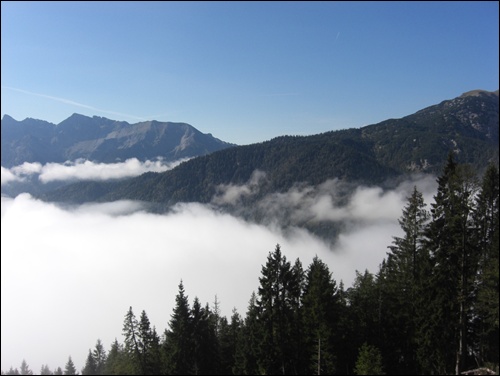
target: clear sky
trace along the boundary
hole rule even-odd
[[[132,123],[147,120],[186,122],[225,141],[242,144],[264,141],[276,136],[287,134],[303,135],[376,123],[389,118],[398,118],[474,89],[497,90],[499,86],[499,2],[492,2],[112,2],[21,2],[1,1],[1,112],[20,120],[29,117],[46,120],[57,124],[75,112],[90,116],[97,115]]]

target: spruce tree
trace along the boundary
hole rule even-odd
[[[296,268],[292,268],[290,264],[281,253],[281,249],[278,243],[274,252],[269,253],[266,265],[262,267],[259,291],[259,318],[262,322],[260,346],[261,356],[258,363],[264,373],[274,374],[298,373],[298,367],[295,350],[298,340],[293,331],[297,324],[295,321],[298,316],[295,310],[300,299],[300,287],[302,282]]]
[[[472,218],[473,202],[477,187],[474,175],[468,166],[458,166],[450,153],[442,175],[438,179],[438,190],[435,196],[435,202],[431,204],[431,220],[426,232],[428,240],[426,244],[430,259],[428,284],[424,287],[426,295],[425,299],[428,303],[420,317],[427,317],[420,323],[419,346],[419,359],[428,372],[448,373],[452,372],[461,373],[470,343],[469,328],[472,311],[472,280],[477,270],[478,250],[473,241],[473,227]]]
[[[53,375],[53,374],[48,365],[44,365],[42,364],[40,372],[40,375]]]
[[[191,334],[190,330],[191,326],[191,318],[188,298],[185,294],[183,283],[181,279],[179,286],[179,291],[176,297],[176,304],[173,310],[169,323],[169,327],[165,333],[165,338],[164,349],[167,360],[166,368],[164,372],[177,375],[188,374],[192,372],[192,357],[193,347]]]
[[[26,360],[23,359],[22,362],[20,369],[20,374],[23,375],[33,375],[33,373],[26,361]]]
[[[474,346],[475,356],[481,366],[499,363],[499,345],[498,341],[499,333],[499,216],[499,175],[498,168],[491,163],[487,169],[481,185],[481,190],[478,196],[474,218],[476,231],[475,235],[480,252],[478,266],[478,272],[475,279],[475,290],[476,304],[474,326],[476,334],[476,342]]]
[[[384,343],[381,347],[387,364],[386,368],[389,373],[416,373],[417,369],[415,334],[417,324],[417,298],[420,294],[421,288],[422,273],[423,265],[427,258],[424,248],[426,226],[429,219],[429,214],[425,208],[426,204],[421,193],[414,187],[412,194],[407,199],[407,204],[403,209],[401,217],[398,221],[403,231],[403,237],[393,237],[393,245],[389,246],[390,251],[386,261],[382,266],[378,278],[382,311],[381,320]]]
[[[355,375],[384,375],[385,373],[382,366],[382,357],[380,352],[378,348],[372,345],[369,345],[365,342],[360,348],[358,357],[356,362],[355,371]]]
[[[69,356],[68,360],[65,366],[64,375],[75,375],[77,374],[76,369],[72,360],[71,356]]]
[[[95,347],[92,353],[92,356],[94,360],[96,368],[96,374],[99,375],[103,374],[106,363],[106,356],[107,358],[106,352],[102,343],[100,339],[98,339],[96,343]]]
[[[338,321],[338,315],[337,288],[327,265],[315,256],[311,264],[306,271],[306,279],[305,288],[302,300],[302,307],[303,329],[305,333],[305,344],[304,348],[308,363],[306,373],[315,373],[319,370],[321,373],[332,374],[335,370],[335,352],[341,349],[335,347],[341,345],[336,339],[336,325]]]
[[[96,375],[98,374],[96,368],[96,366],[94,358],[90,349],[89,350],[89,351],[84,368],[82,370],[82,375]]]
[[[249,375],[256,374],[261,374],[264,372],[260,367],[258,362],[261,357],[261,350],[260,343],[262,336],[262,323],[259,319],[260,315],[260,309],[258,305],[256,292],[252,292],[248,305],[246,315],[243,322],[243,326],[241,330],[242,336],[241,334],[240,350],[238,359],[237,368],[243,371],[240,373]]]
[[[124,352],[127,356],[131,365],[131,371],[134,373],[141,373],[144,368],[143,362],[143,358],[141,352],[141,345],[139,330],[139,325],[131,306],[129,309],[126,313],[123,326],[124,346]]]

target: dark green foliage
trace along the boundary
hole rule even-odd
[[[167,357],[167,369],[165,371],[170,374],[175,374],[179,375],[186,374],[191,374],[193,370],[192,356],[193,350],[193,342],[191,336],[191,314],[187,295],[186,297],[182,281],[179,285],[179,291],[176,297],[176,304],[169,323],[169,327],[165,332],[165,337],[164,350]]]
[[[499,175],[497,166],[490,165],[483,178],[481,189],[477,202],[477,208],[474,214],[474,218],[476,225],[476,240],[480,251],[477,276],[475,280],[476,294],[476,317],[474,321],[474,325],[477,336],[475,347],[475,354],[482,362],[487,361],[499,364],[499,297],[500,293],[499,288]]]
[[[100,339],[98,339],[94,350],[92,352],[89,348],[89,353],[86,360],[85,366],[82,370],[82,374],[87,375],[99,375],[104,374],[106,363],[106,359],[107,355],[103,345]]]
[[[414,341],[417,324],[417,297],[420,293],[422,281],[426,276],[422,274],[423,264],[427,256],[423,247],[425,239],[425,230],[429,217],[422,195],[415,187],[407,203],[403,209],[403,215],[398,221],[404,233],[403,237],[394,237],[393,245],[389,246],[390,251],[386,260],[382,264],[378,277],[380,292],[381,323],[384,335],[382,350],[386,364],[385,368],[389,373],[402,374],[414,373],[417,368],[416,347]]]
[[[97,375],[96,366],[94,358],[93,358],[91,350],[89,350],[89,353],[86,360],[85,366],[82,370],[82,375]]]
[[[333,279],[327,265],[316,256],[306,272],[306,278],[304,294],[302,300],[302,325],[301,329],[304,333],[304,349],[308,351],[305,356],[307,363],[306,369],[309,373],[313,373],[318,370],[323,374],[332,374],[336,369],[336,357],[335,355],[341,346],[340,341],[335,340],[338,336],[339,307],[336,283]]]
[[[296,331],[299,317],[297,311],[301,296],[301,271],[296,268],[292,268],[290,264],[282,254],[280,246],[276,245],[275,252],[269,253],[266,265],[262,267],[258,293],[259,319],[261,323],[260,356],[258,363],[261,372],[268,374],[298,373],[300,364],[297,358],[297,349],[301,340]]]
[[[369,345],[365,342],[360,348],[358,357],[356,362],[355,371],[355,375],[384,375],[382,364],[382,357],[380,352],[376,346]]]

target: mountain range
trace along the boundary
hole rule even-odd
[[[214,137],[210,134],[204,134],[189,124],[168,122],[148,121],[132,124],[95,116],[89,117],[78,114],[74,114],[57,125],[45,121],[28,118],[22,121],[18,121],[5,114],[1,122],[1,162],[3,167],[11,167],[27,162],[38,162],[44,164],[50,162],[62,163],[68,160],[73,161],[81,158],[104,163],[109,163],[132,158],[136,158],[142,161],[159,157],[166,161],[170,161],[202,155],[233,146]]]
[[[298,183],[314,186],[322,183],[329,179],[338,179],[358,184],[372,185],[403,177],[415,172],[439,174],[450,151],[454,152],[457,162],[471,164],[480,174],[490,161],[498,165],[499,155],[499,92],[473,90],[453,99],[444,101],[399,119],[391,119],[365,127],[333,131],[311,136],[281,136],[265,142],[224,149],[183,163],[174,169],[163,173],[147,173],[138,177],[119,182],[93,182],[77,183],[43,196],[48,200],[59,200],[76,202],[136,199],[170,206],[178,202],[211,202],[221,186],[248,184],[255,171],[262,171],[266,177],[260,181],[257,197],[274,192],[285,192]]]

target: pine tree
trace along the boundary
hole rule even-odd
[[[84,368],[82,370],[82,375],[97,375],[96,366],[94,358],[90,349],[89,350],[89,351]]]
[[[190,330],[192,341],[192,352],[193,372],[196,374],[218,374],[218,359],[219,361],[217,350],[217,338],[215,334],[215,328],[211,319],[208,304],[204,309],[200,304],[199,299],[195,296],[191,313],[191,319]]]
[[[335,326],[338,320],[337,288],[327,265],[315,256],[311,264],[306,272],[306,280],[305,289],[302,301],[303,311],[303,329],[306,333],[305,351],[307,354],[308,365],[307,369],[308,373],[314,373],[319,370],[321,373],[332,374],[335,370],[335,358],[334,353],[336,349],[334,348],[336,331]]]
[[[260,298],[259,303],[259,314],[262,321],[261,356],[258,363],[264,373],[298,373],[298,367],[295,350],[299,340],[294,334],[294,328],[298,325],[295,321],[298,317],[296,309],[300,299],[302,281],[299,271],[292,267],[281,253],[281,249],[278,243],[273,253],[269,253],[266,265],[262,268],[258,293]]]
[[[98,339],[96,343],[95,348],[92,353],[92,356],[94,360],[96,369],[96,374],[99,375],[103,374],[106,363],[106,359],[107,357],[106,352],[102,343],[100,339]]]
[[[30,369],[29,366],[25,360],[23,358],[22,363],[20,369],[20,374],[23,375],[33,375],[33,373]]]
[[[40,375],[53,375],[53,374],[48,365],[43,365],[41,366]]]
[[[360,349],[355,368],[355,375],[384,375],[382,364],[382,357],[380,352],[378,348],[372,345],[369,345],[365,342]]]
[[[427,228],[426,235],[428,239],[426,246],[430,256],[430,276],[426,289],[426,302],[432,302],[419,317],[427,317],[420,325],[421,331],[419,337],[419,357],[428,372],[449,373],[453,370],[458,374],[463,369],[467,348],[470,343],[469,328],[472,311],[472,280],[477,270],[478,250],[473,241],[473,227],[472,218],[473,202],[477,186],[473,172],[466,166],[457,166],[451,152],[442,175],[438,179],[438,190],[431,208],[432,219]]]
[[[260,311],[257,300],[257,296],[255,292],[252,292],[248,305],[246,314],[241,331],[241,340],[239,346],[239,352],[237,358],[238,362],[235,367],[241,371],[240,374],[245,374],[250,375],[263,373],[259,366],[258,361],[261,357],[260,341],[262,337],[262,324],[259,319]]]
[[[131,373],[141,373],[144,369],[143,358],[141,353],[141,349],[142,343],[140,342],[139,325],[131,307],[130,307],[125,316],[122,333],[125,339],[124,342],[124,354],[126,354],[130,362],[131,368]]]
[[[121,375],[132,374],[133,372],[132,366],[129,358],[122,346],[115,337],[115,340],[112,344],[107,356],[103,374],[108,374]]]
[[[176,297],[176,303],[169,324],[169,328],[165,333],[165,341],[164,348],[167,359],[167,366],[166,373],[179,375],[192,373],[192,355],[193,347],[191,334],[190,330],[191,326],[191,318],[188,298],[185,294],[182,280],[179,285],[179,291]]]
[[[499,172],[495,165],[490,164],[487,169],[482,181],[481,190],[478,196],[474,218],[476,230],[475,235],[480,252],[478,266],[478,272],[475,279],[475,290],[476,304],[474,325],[477,338],[474,348],[475,356],[481,365],[488,363],[499,364],[499,346],[498,342],[499,332],[499,215]]]
[[[77,374],[76,369],[72,360],[71,356],[69,356],[68,360],[65,366],[64,375],[75,375]]]
[[[421,279],[426,277],[422,275],[422,269],[427,256],[424,247],[426,226],[429,218],[422,195],[415,186],[412,193],[407,200],[407,204],[403,209],[403,213],[399,223],[404,233],[403,237],[394,237],[393,245],[389,246],[390,251],[386,261],[384,261],[377,279],[380,291],[381,307],[383,311],[381,315],[381,323],[384,336],[384,344],[382,349],[388,372],[397,374],[406,373],[415,373],[417,369],[415,334],[417,323],[417,298],[421,290]]]

